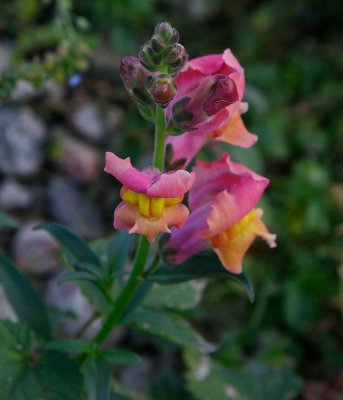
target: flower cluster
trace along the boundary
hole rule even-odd
[[[249,107],[243,101],[245,81],[244,70],[228,48],[223,54],[210,55],[187,61],[187,54],[183,46],[178,43],[179,35],[167,22],[156,26],[153,38],[142,47],[139,57],[125,57],[121,63],[121,76],[130,96],[136,101],[142,114],[148,119],[155,119],[157,107],[164,108],[168,135],[167,142],[170,150],[167,173],[151,166],[142,172],[132,167],[130,159],[122,159],[111,153],[107,153],[105,170],[122,183],[121,196],[122,201],[114,211],[114,228],[145,235],[152,243],[160,232],[171,233],[167,243],[168,262],[178,265],[192,255],[208,247],[212,248],[228,271],[238,274],[242,272],[242,259],[257,235],[268,242],[270,247],[274,247],[276,235],[269,233],[261,218],[263,213],[257,205],[269,181],[246,167],[230,160],[230,156],[226,153],[218,160],[210,162],[197,161],[190,172],[179,168],[187,168],[190,162],[208,141],[220,141],[243,147],[250,147],[257,141],[257,137],[246,129],[241,116]],[[182,203],[185,195],[189,190],[188,208]]]

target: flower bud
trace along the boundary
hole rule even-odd
[[[168,46],[166,45],[177,43],[179,40],[179,34],[176,29],[172,27],[170,23],[166,22],[162,22],[155,27],[154,31],[154,35],[162,47]]]
[[[220,76],[214,85],[213,90],[213,94],[204,102],[203,109],[206,114],[211,116],[217,113],[222,109],[239,100],[239,98],[236,86],[234,82],[231,78],[227,78],[223,76]]]
[[[167,55],[166,55],[164,60],[167,65],[169,73],[174,76],[183,68],[187,61],[188,57],[185,47],[178,43],[170,47],[170,50]]]
[[[169,103],[176,95],[176,85],[173,79],[169,75],[165,74],[161,74],[152,78],[149,85],[149,91],[151,96],[155,102],[159,104],[163,107],[166,107]]]
[[[159,53],[155,52],[152,45],[151,41],[149,41],[142,47],[139,53],[139,60],[142,65],[148,70],[153,72],[158,71],[158,67],[160,63],[160,57]]]
[[[222,75],[207,76],[201,81],[200,85],[193,90],[189,95],[181,99],[173,105],[172,112],[172,118],[175,125],[178,129],[189,130],[196,129],[199,125],[208,120],[214,115],[231,104],[239,100],[239,98],[236,86],[233,80]]]
[[[120,63],[120,75],[124,84],[130,95],[134,100],[140,104],[145,105],[149,105],[153,103],[147,90],[148,84],[152,78],[152,74],[144,68],[136,57],[124,57]]]

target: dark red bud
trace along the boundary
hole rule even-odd
[[[227,78],[223,76],[219,76],[213,88],[213,92],[211,96],[205,101],[203,106],[203,110],[206,114],[210,116],[216,114],[222,109],[234,103],[239,100],[239,96],[235,82],[231,78]]]
[[[165,106],[175,97],[176,93],[176,85],[173,79],[169,76],[165,74],[160,75],[155,77],[151,80],[149,87],[150,94],[155,101],[157,103],[163,106]]]

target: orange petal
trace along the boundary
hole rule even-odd
[[[232,116],[222,127],[218,129],[213,132],[213,139],[246,148],[251,146],[258,140],[257,136],[251,133],[246,129],[239,111],[236,111]]]
[[[181,227],[187,218],[189,214],[187,207],[182,204],[173,205],[165,208],[163,215],[160,218],[156,217],[146,217],[140,214],[138,205],[128,204],[130,203],[121,202],[116,209],[114,215],[114,227],[118,229],[124,229],[129,231],[129,233],[134,233],[141,234],[147,237],[150,242],[153,242],[158,234],[162,232],[170,233],[169,226]]]
[[[258,236],[267,241],[270,247],[275,247],[276,245],[275,241],[276,235],[270,233],[261,219],[262,215],[262,209],[254,209],[232,227],[210,239],[211,244],[222,263],[227,270],[232,273],[239,274],[242,272],[242,263],[244,255],[247,251],[256,237]]]

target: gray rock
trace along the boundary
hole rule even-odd
[[[45,128],[43,123],[40,118],[29,109],[12,106],[0,107],[0,171],[6,174],[12,174],[18,176],[32,176],[38,172],[42,161],[42,148],[45,132]]]
[[[4,291],[0,286],[0,320],[7,319],[12,321],[15,322],[18,320],[17,316],[14,310],[9,302],[5,293]]]
[[[59,275],[54,278],[49,282],[46,293],[46,302],[58,310],[62,314],[58,326],[62,334],[70,337],[74,337],[85,323],[89,320],[92,314],[92,309],[87,299],[80,290],[78,286],[71,282],[60,284],[58,282]]]
[[[105,162],[101,160],[97,151],[92,147],[68,136],[59,129],[54,132],[56,138],[53,155],[53,159],[57,164],[60,170],[79,182],[88,183],[92,181],[97,177],[101,163]]]
[[[40,220],[30,220],[23,224],[16,234],[13,240],[12,251],[13,257],[16,263],[24,272],[32,274],[50,274],[61,268],[61,264],[58,253],[59,249],[58,245],[48,233],[42,230],[33,230],[33,228],[43,222]]]
[[[141,393],[149,393],[149,381],[151,378],[153,371],[153,365],[151,360],[146,358],[141,360],[138,364],[131,365],[121,370],[120,379],[121,383],[125,386],[129,388],[137,391]]]
[[[74,127],[80,134],[89,139],[93,141],[98,142],[103,140],[106,134],[106,127],[103,116],[99,109],[95,105],[91,103],[84,103],[76,108],[71,115],[72,123]]]
[[[16,85],[11,94],[11,99],[15,101],[20,101],[29,100],[43,93],[43,89],[38,89],[33,86],[33,84],[28,81],[21,79],[16,82]]]
[[[7,211],[9,210],[26,208],[32,204],[33,198],[32,194],[26,187],[12,179],[8,179],[0,185],[0,208],[1,208]]]
[[[0,43],[0,74],[4,73],[10,66],[10,58],[13,52],[13,44],[8,41],[3,41],[1,42]]]
[[[68,226],[82,236],[92,239],[100,236],[102,231],[100,214],[94,203],[74,185],[66,179],[59,176],[54,176],[49,183],[47,190],[47,194],[49,202],[49,208],[51,213],[56,220]]]

